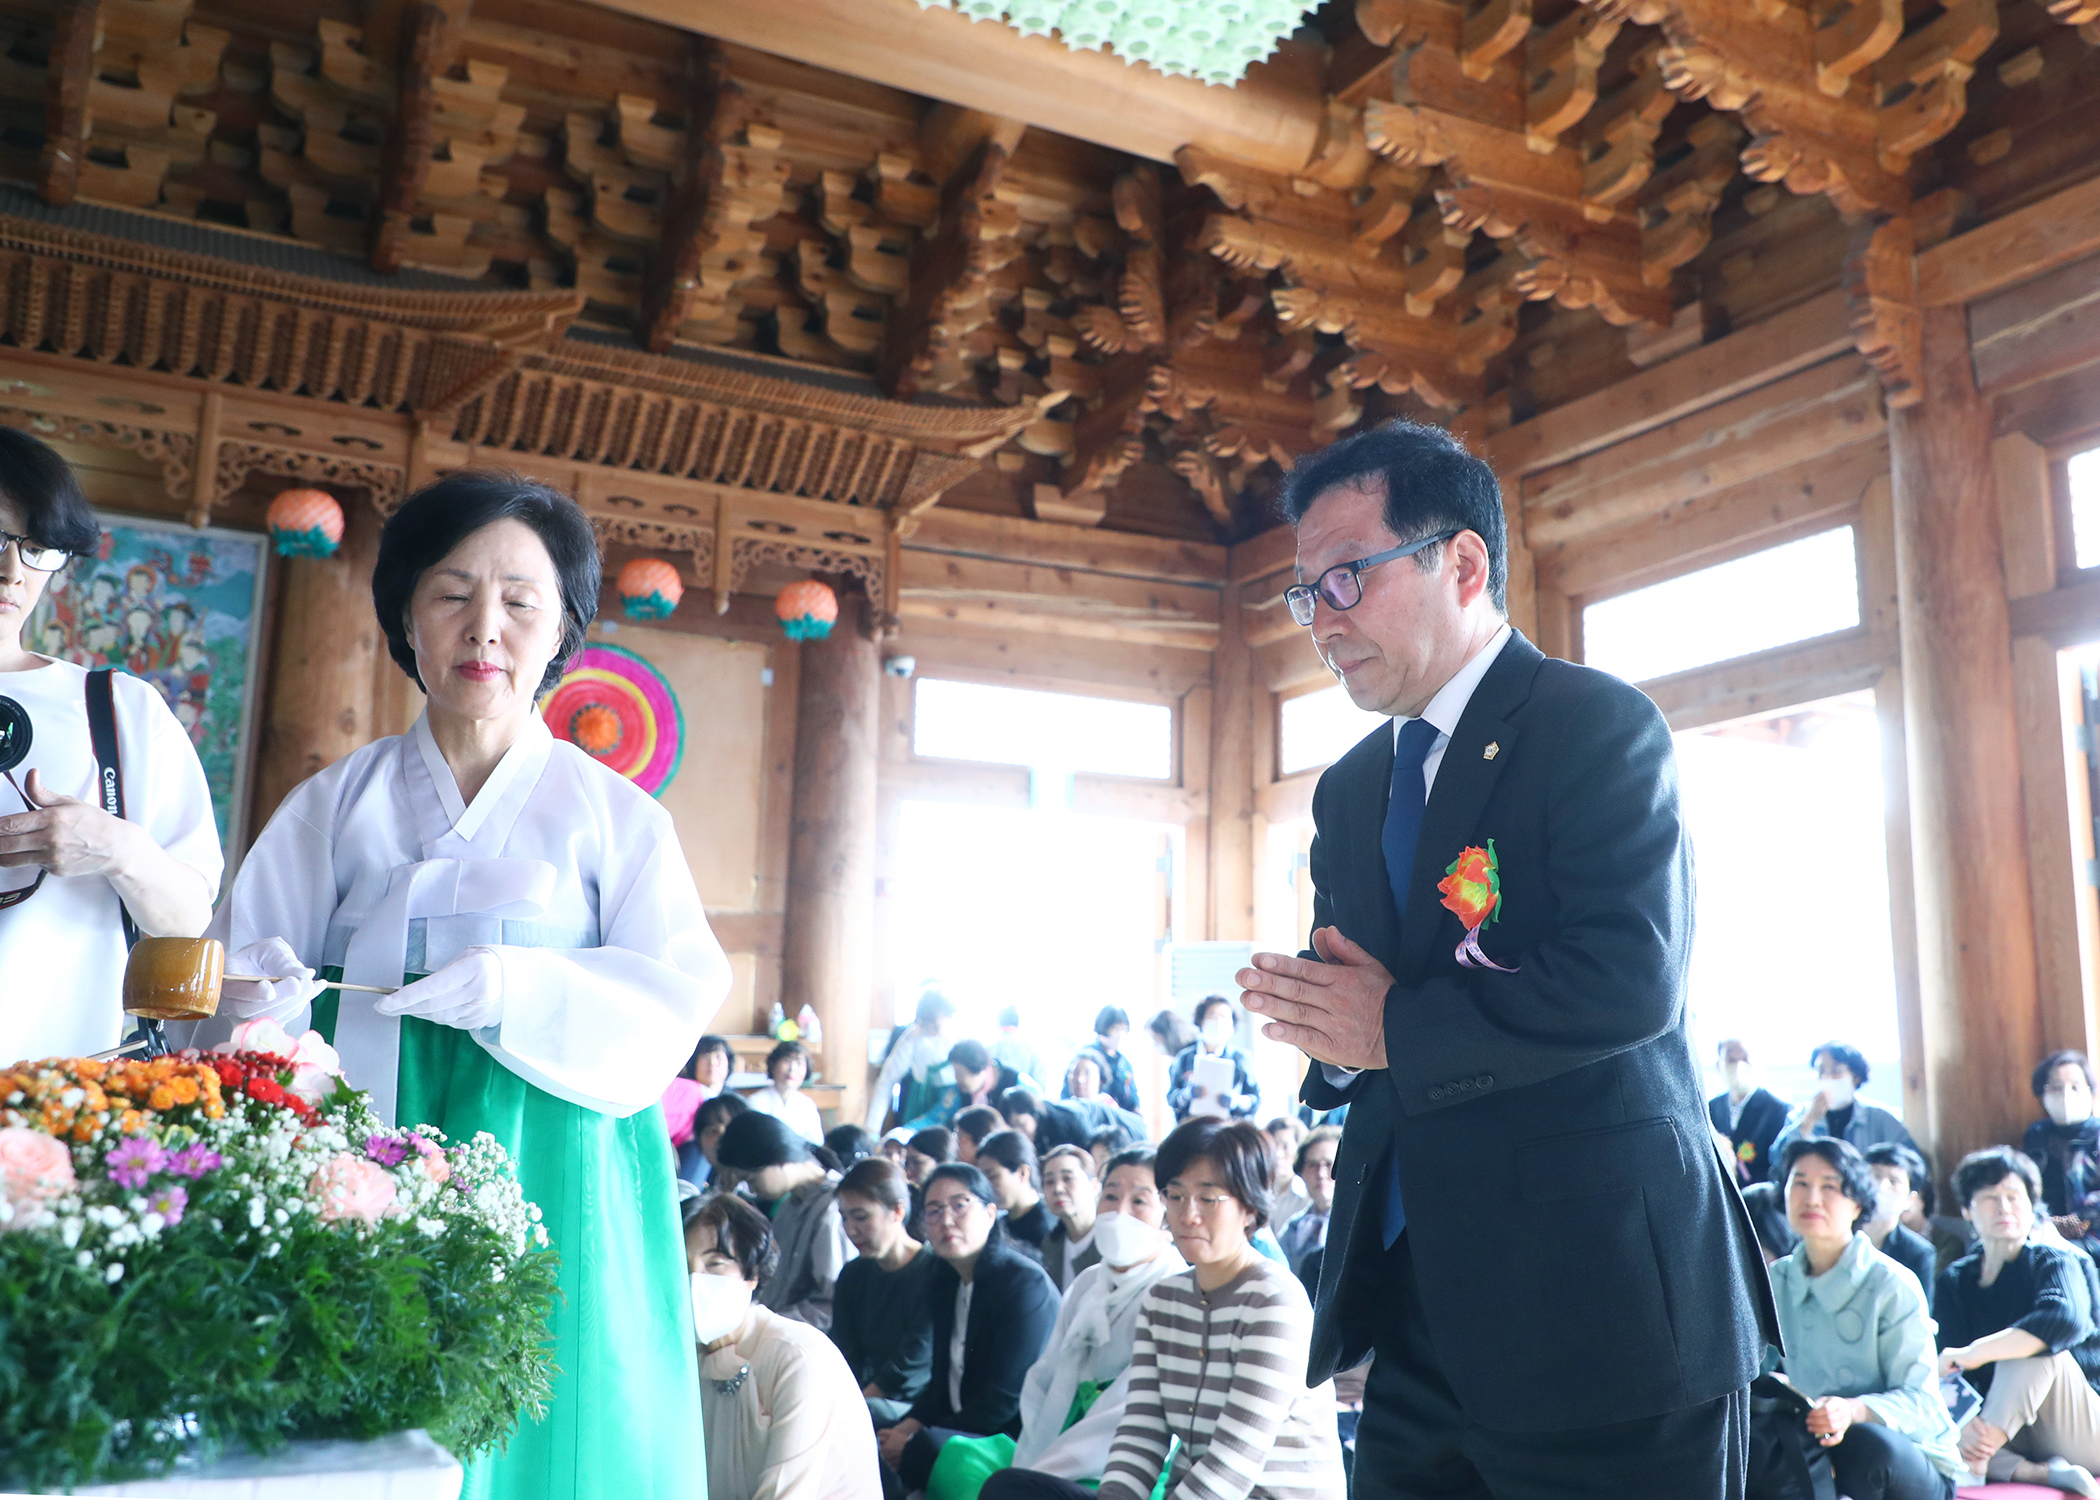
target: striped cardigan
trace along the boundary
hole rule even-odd
[[[1346,1492],[1332,1383],[1309,1389],[1305,1382],[1313,1310],[1302,1286],[1289,1270],[1263,1258],[1216,1292],[1200,1291],[1193,1272],[1166,1278],[1147,1293],[1139,1317],[1127,1409],[1116,1432],[1097,1500],[1147,1500],[1167,1457],[1171,1436],[1181,1439],[1169,1478],[1169,1500],[1342,1500]]]

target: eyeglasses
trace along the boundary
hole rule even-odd
[[[922,1215],[927,1222],[940,1222],[952,1219],[958,1223],[966,1219],[970,1210],[982,1206],[975,1197],[967,1196],[948,1200],[928,1200],[923,1204]]]
[[[19,559],[24,566],[34,571],[51,572],[62,566],[72,554],[64,549],[39,545],[29,536],[0,531],[0,553],[4,553],[10,542],[16,546]]]
[[[1460,532],[1452,530],[1329,568],[1312,584],[1297,584],[1285,589],[1284,597],[1293,620],[1301,626],[1310,626],[1314,622],[1316,599],[1324,599],[1334,609],[1347,610],[1356,606],[1362,598],[1361,572],[1384,563],[1413,555],[1432,546],[1447,542]]]
[[[1206,1216],[1217,1211],[1228,1202],[1234,1201],[1229,1194],[1201,1195],[1187,1195],[1175,1189],[1169,1189],[1165,1195],[1165,1201],[1170,1209],[1179,1209],[1193,1204]]]

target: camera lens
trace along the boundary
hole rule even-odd
[[[0,772],[11,771],[25,760],[32,744],[32,728],[27,710],[15,700],[0,695]]]

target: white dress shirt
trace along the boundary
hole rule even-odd
[[[1512,628],[1505,622],[1481,649],[1432,697],[1420,716],[1440,731],[1423,760],[1423,796],[1426,803],[1450,740],[1478,686],[1511,638]],[[1327,1082],[1336,1087],[1345,1087],[1362,1071],[1322,1063]],[[1399,732],[1411,719],[1396,715],[1392,725],[1397,750]]]

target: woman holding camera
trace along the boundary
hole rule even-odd
[[[67,465],[47,445],[15,429],[0,428],[0,700],[0,765],[27,751],[0,782],[0,975],[36,975],[36,983],[0,984],[0,1062],[97,1052],[116,1045],[126,1024],[119,997],[127,951],[127,921],[146,936],[196,936],[208,924],[223,865],[209,789],[194,747],[157,690],[128,673],[98,673],[27,650],[22,637],[30,615],[65,565],[96,550],[101,531]],[[107,709],[115,779],[124,816],[107,811],[91,719]]]

